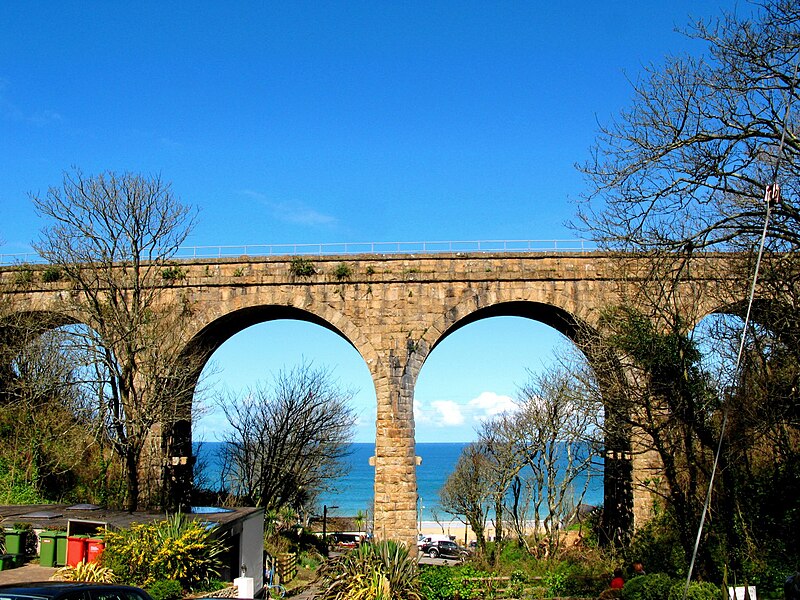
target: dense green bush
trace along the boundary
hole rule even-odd
[[[687,564],[685,554],[678,538],[678,530],[669,514],[662,513],[655,516],[637,530],[631,542],[624,552],[625,557],[629,562],[640,561],[645,565],[645,570],[650,565],[656,566],[658,570],[672,577],[681,578],[687,575]]]
[[[186,272],[180,266],[176,265],[171,265],[162,269],[161,274],[162,279],[166,281],[175,281],[184,280],[186,277]]]
[[[222,542],[214,536],[214,529],[209,529],[203,524],[180,515],[176,515],[164,521],[145,524],[132,524],[129,529],[107,533],[105,550],[101,560],[106,566],[110,567],[121,581],[141,586],[148,586],[159,580],[166,579],[178,580],[185,589],[192,589],[220,575],[221,556],[225,548]]]
[[[567,555],[563,561],[558,562],[551,566],[550,570],[554,570],[561,574],[559,591],[562,595],[584,597],[596,597],[608,586],[609,580],[608,573],[613,570],[613,566],[608,557],[597,551],[593,551],[575,556]]]
[[[625,583],[622,593],[622,600],[664,600],[669,594],[671,588],[676,582],[676,580],[663,573],[655,573],[642,576],[637,576],[632,578]]]
[[[311,261],[306,258],[296,256],[291,259],[290,271],[294,276],[301,277],[310,277],[316,273],[316,269]]]
[[[688,592],[686,596],[686,600],[717,600],[722,596],[720,587],[708,582],[690,582]],[[676,582],[670,589],[667,600],[682,600],[685,587],[685,582]]]
[[[334,276],[339,280],[349,279],[352,274],[352,270],[350,266],[346,263],[342,262],[337,265],[333,272]]]
[[[469,564],[455,567],[441,566],[427,566],[422,568],[419,575],[421,595],[427,600],[451,600],[456,597],[465,600],[470,600],[483,597],[482,585],[477,581],[470,581],[470,579],[490,576],[491,574],[477,569]]]
[[[50,283],[59,281],[62,277],[61,271],[58,267],[54,266],[49,266],[42,272],[41,276],[42,282],[46,283]]]
[[[159,580],[150,585],[146,590],[152,598],[154,600],[180,600],[183,596],[183,590],[180,582],[172,580]]]

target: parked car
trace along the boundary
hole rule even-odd
[[[0,600],[153,600],[143,589],[130,586],[107,584],[48,581],[49,582],[32,582],[0,585]]]
[[[451,558],[462,559],[469,555],[469,551],[452,541],[435,540],[427,543],[422,546],[422,552],[432,558]]]

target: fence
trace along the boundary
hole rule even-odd
[[[597,249],[593,243],[582,240],[468,240],[460,241],[381,242],[331,243],[309,244],[261,244],[190,246],[180,247],[172,259],[184,259],[236,258],[250,256],[281,256],[304,255],[320,256],[331,255],[379,254],[408,254],[463,253],[518,252],[566,253],[586,253]],[[44,262],[38,254],[31,252],[12,254],[0,254],[0,265],[37,264]]]

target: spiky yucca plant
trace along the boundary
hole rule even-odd
[[[321,568],[322,593],[320,595],[321,600],[420,600],[419,586],[417,576],[417,563],[416,552],[411,556],[407,547],[392,541],[384,541],[373,544],[363,544],[348,553],[330,561]]]
[[[115,583],[115,576],[112,570],[97,563],[82,561],[75,566],[66,566],[59,569],[53,574],[52,579],[62,581],[81,582],[104,583]]]

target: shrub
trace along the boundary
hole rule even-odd
[[[33,270],[28,267],[21,267],[15,272],[14,279],[14,284],[20,286],[25,286],[31,284],[34,280],[34,274]]]
[[[176,265],[172,265],[162,269],[161,274],[162,279],[169,281],[176,281],[185,279],[186,273],[182,268]]]
[[[434,566],[425,567],[420,570],[419,578],[421,595],[427,600],[450,600],[457,598],[464,600],[470,600],[483,597],[484,591],[480,582],[471,579],[491,576],[486,572],[480,571],[469,565],[463,565],[458,567]]]
[[[524,584],[527,583],[527,578],[524,571],[517,569],[510,574],[510,578],[508,588],[510,595],[516,598],[521,598],[524,591]]]
[[[543,584],[546,588],[550,597],[562,596],[567,591],[567,573],[563,571],[549,571],[544,575]]]
[[[193,588],[193,593],[201,593],[207,596],[209,592],[218,591],[230,587],[231,583],[217,579],[211,579],[207,581],[202,582]]]
[[[563,580],[560,585],[561,595],[588,597],[597,597],[609,584],[608,571],[608,564],[596,557],[592,560],[587,558],[579,562],[568,561],[560,566],[558,570],[563,575]]]
[[[392,541],[383,541],[373,544],[363,544],[349,552],[328,562],[321,570],[322,591],[318,597],[324,600],[333,600],[341,598],[380,598],[384,600],[420,600],[416,555],[411,555],[407,547]]]
[[[183,590],[181,585],[178,581],[170,580],[160,580],[155,582],[150,586],[146,590],[152,598],[154,600],[180,600],[183,596]]]
[[[59,569],[54,573],[53,578],[59,580],[77,582],[106,583],[114,583],[116,578],[114,572],[109,568],[97,563],[87,563],[83,561],[74,566],[65,566]]]
[[[48,266],[42,273],[41,278],[43,283],[50,283],[59,281],[62,277],[62,272],[58,267],[52,266]]]
[[[421,594],[427,600],[448,600],[453,597],[453,593],[455,590],[453,583],[453,573],[449,567],[429,566],[420,569],[419,578]],[[469,596],[464,597],[469,599]]]
[[[690,582],[687,595],[685,600],[718,600],[722,595],[719,587],[709,582]],[[685,582],[678,582],[673,584],[669,591],[668,600],[682,600],[685,587]]]
[[[318,568],[321,563],[321,555],[316,552],[311,553],[304,550],[300,555],[298,561],[300,566],[303,568],[314,571]]]
[[[636,576],[626,582],[622,592],[622,600],[663,600],[668,597],[670,591],[673,585],[677,584],[676,580],[663,573],[657,573],[641,576]]]
[[[161,579],[173,579],[179,581],[184,588],[191,589],[219,576],[224,545],[220,540],[214,537],[214,528],[208,529],[202,524],[178,514],[162,522],[143,524],[132,524],[129,529],[107,533],[105,549],[101,559],[105,565],[110,567],[121,580],[135,585],[148,586]]]
[[[34,465],[31,469],[27,469],[23,466],[0,459],[0,504],[22,505],[27,504],[43,504],[48,502],[34,484],[38,472]]]
[[[349,279],[351,277],[352,273],[351,267],[346,263],[342,262],[337,265],[333,272],[334,276],[339,280]]]
[[[293,275],[300,277],[309,277],[317,272],[311,260],[301,257],[294,257],[291,262],[290,271]]]
[[[661,513],[645,523],[643,527],[637,530],[629,546],[625,552],[626,557],[631,563],[635,560],[643,562],[645,566],[650,565],[658,565],[659,571],[678,578],[685,577],[687,570],[685,554],[678,538],[677,529],[672,519],[668,513]]]

